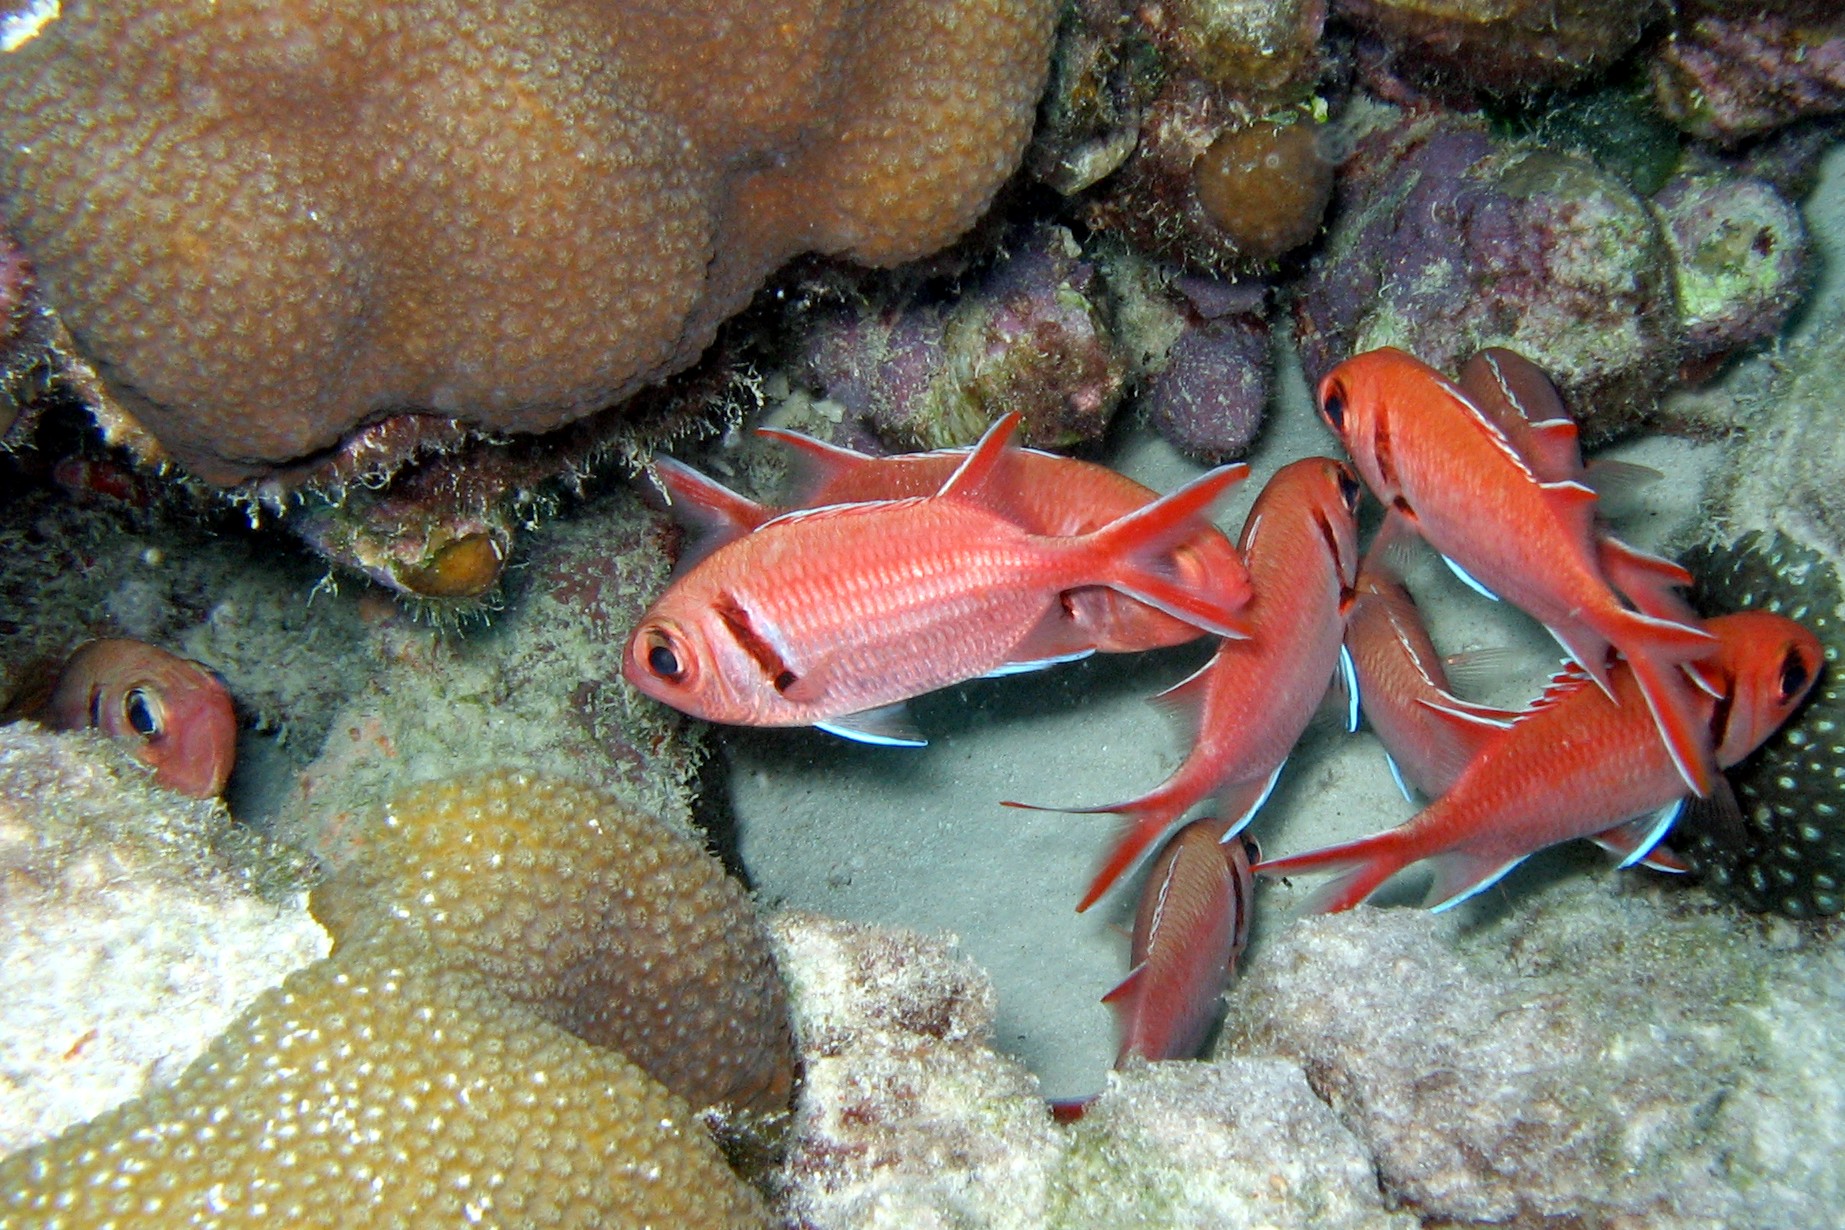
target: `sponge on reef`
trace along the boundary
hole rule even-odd
[[[944,246],[977,219],[1022,152],[1048,65],[1055,0],[580,0],[234,3],[211,0],[68,0],[11,23],[0,49],[0,207],[34,262],[45,294],[127,412],[175,458],[209,481],[232,483],[327,448],[361,423],[403,410],[439,413],[491,432],[551,430],[688,364],[774,267],[805,250],[892,264]]]
[[[792,1030],[765,933],[741,889],[691,840],[587,787],[525,774],[491,773],[410,790],[354,837],[349,864],[314,892],[312,909],[336,936],[335,951],[262,996],[174,1082],[0,1163],[0,1227],[356,1225],[765,1226],[761,1199],[727,1167],[698,1110],[709,1105],[766,1127],[792,1095]]]

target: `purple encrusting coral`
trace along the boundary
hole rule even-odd
[[[1569,405],[1593,435],[1610,435],[1647,410],[1678,367],[1679,332],[1669,250],[1645,204],[1614,176],[1583,156],[1498,141],[1475,121],[1422,116],[1372,135],[1346,164],[1331,233],[1308,273],[1295,307],[1303,360],[1311,381],[1350,354],[1394,344],[1447,371],[1484,346],[1508,345],[1550,372]]]
[[[1140,396],[1153,428],[1172,445],[1201,462],[1214,465],[1245,454],[1253,444],[1262,423],[1271,386],[1270,325],[1266,314],[1267,286],[1257,282],[1228,283],[1199,276],[1183,276],[1173,282],[1187,316],[1187,326],[1167,350],[1162,367],[1150,374]]]
[[[1661,110],[1684,130],[1699,138],[1726,143],[1738,142],[1794,121],[1845,112],[1845,19],[1835,11],[1822,19],[1823,2],[1811,18],[1759,11],[1701,16],[1678,29],[1651,65],[1652,84]]]
[[[1099,439],[1121,397],[1128,377],[1126,358],[1114,340],[1105,315],[1106,301],[1095,266],[1085,259],[1068,230],[1043,225],[1025,234],[995,267],[948,306],[931,302],[892,304],[874,313],[845,308],[819,317],[810,323],[802,353],[804,374],[856,418],[869,422],[884,441],[898,448],[939,448],[970,443],[1000,412],[1017,411],[1023,417],[1026,442],[1041,447],[1065,447]]]

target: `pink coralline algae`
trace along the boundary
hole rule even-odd
[[[1187,325],[1165,354],[1161,367],[1149,376],[1139,397],[1155,430],[1170,443],[1198,461],[1213,465],[1242,456],[1250,449],[1261,426],[1271,386],[1270,327],[1266,312],[1267,287],[1257,282],[1226,283],[1198,276],[1185,276],[1173,282]]]
[[[1680,337],[1670,251],[1648,206],[1614,176],[1582,156],[1497,141],[1482,127],[1466,121],[1422,118],[1373,135],[1348,162],[1339,191],[1337,221],[1311,268],[1295,306],[1302,356],[1311,381],[1351,354],[1390,344],[1450,371],[1480,348],[1496,345],[1517,349],[1551,373],[1569,405],[1593,435],[1618,431],[1647,410],[1678,368]]]
[[[855,419],[870,425],[885,442],[899,449],[951,447],[971,443],[1000,414],[1014,410],[1023,416],[1025,442],[1038,447],[1064,447],[1099,439],[1125,390],[1128,364],[1105,316],[1107,299],[1093,264],[1084,258],[1068,230],[1044,225],[1019,238],[991,272],[969,284],[949,303],[917,298],[870,311],[850,307],[819,314],[808,326],[803,351],[803,374]]]
[[[1809,17],[1758,11],[1700,16],[1676,31],[1652,65],[1652,82],[1661,109],[1687,132],[1704,139],[1731,144],[1800,119],[1845,113],[1845,18],[1822,5]]]

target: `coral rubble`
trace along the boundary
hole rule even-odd
[[[50,301],[134,420],[196,475],[227,484],[330,447],[361,422],[412,409],[497,432],[550,430],[689,363],[771,269],[799,251],[822,251],[887,265],[939,248],[969,226],[1019,158],[1046,70],[1055,6],[1048,0],[886,0],[869,6],[810,0],[755,4],[498,4],[468,0],[385,6],[320,3],[237,9],[189,0],[175,3],[65,3],[14,29],[0,58],[0,197]]]

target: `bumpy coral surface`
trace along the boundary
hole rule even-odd
[[[36,6],[42,25],[13,24],[0,65],[0,197],[54,304],[128,410],[178,459],[211,481],[231,482],[328,447],[361,422],[403,409],[426,411],[495,431],[549,430],[689,362],[768,271],[798,251],[839,252],[870,263],[894,263],[944,245],[975,219],[1022,150],[1046,68],[1054,5],[1048,0],[919,0],[565,4],[435,0],[406,5],[227,6],[204,0]]]
[[[581,1039],[623,1051],[652,1076],[693,1104],[773,1115],[786,1110],[792,1090],[792,1039],[785,1000],[766,936],[741,886],[693,841],[591,788],[528,774],[500,773],[440,782],[407,792],[350,835],[357,847],[350,867],[314,892],[313,911],[342,941],[378,913],[411,919],[438,948],[461,955],[515,1000]]]
[[[1805,707],[1754,755],[1729,773],[1741,811],[1741,826],[1717,822],[1695,810],[1672,834],[1672,844],[1715,889],[1754,910],[1771,910],[1801,918],[1845,912],[1845,686],[1841,677],[1841,594],[1837,573],[1815,553],[1783,537],[1752,534],[1725,548],[1702,548],[1686,558],[1699,579],[1699,606],[1710,612],[1765,608],[1800,620],[1820,637],[1828,655],[1825,671]]]
[[[1779,332],[1811,283],[1811,254],[1800,210],[1760,178],[1687,173],[1671,179],[1652,200],[1674,255],[1674,270],[1687,359],[1707,358],[1767,340]]]
[[[1803,118],[1835,115],[1845,110],[1845,19],[1821,0],[1805,12],[1793,4],[1788,12],[1764,12],[1769,6],[1745,6],[1738,12],[1706,14],[1685,22],[1652,64],[1652,81],[1662,109],[1685,130],[1701,138],[1733,143]]]
[[[493,992],[479,975],[410,946],[369,942],[303,970],[263,996],[172,1085],[110,1112],[51,1142],[0,1161],[0,1227],[202,1226],[435,1227],[478,1223],[539,1227],[762,1226],[766,1221],[753,1194],[731,1175],[688,1107],[616,1053],[582,1043]]]
[[[646,1072],[649,1062],[702,1103],[713,1088],[740,1106],[780,1109],[790,1095],[791,1033],[766,938],[739,891],[691,841],[587,788],[533,775],[498,773],[407,792],[379,822],[356,832],[352,865],[317,891],[313,905],[336,939],[334,952],[263,995],[172,1083],[0,1164],[0,1228],[43,1224],[55,1209],[65,1225],[177,1225],[450,1226],[476,1221],[527,1226],[763,1226],[762,1203],[727,1167],[693,1104]],[[639,1064],[607,1043],[634,1041]]]

